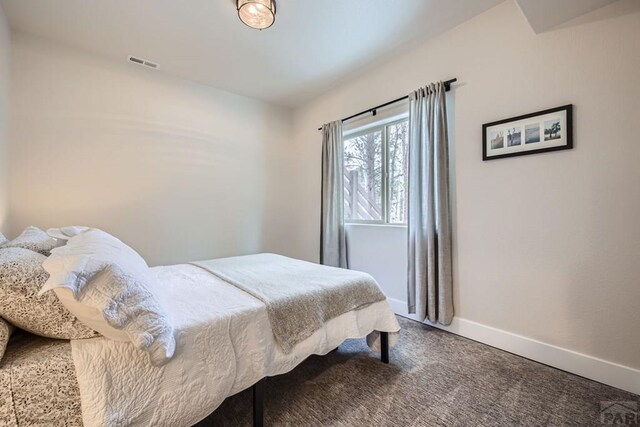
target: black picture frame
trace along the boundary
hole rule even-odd
[[[513,117],[488,123],[482,125],[482,147],[483,161],[532,154],[570,149],[573,149],[573,103],[562,106],[539,111],[532,113]],[[504,133],[505,129],[509,131],[506,144]],[[493,138],[488,138],[489,131],[493,134]]]

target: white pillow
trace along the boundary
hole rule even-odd
[[[130,341],[138,348],[148,353],[152,364],[161,365],[165,363],[172,357],[175,350],[175,340],[172,326],[168,315],[152,292],[158,286],[157,279],[144,260],[137,252],[116,238],[98,229],[85,229],[70,237],[66,245],[55,249],[43,264],[50,277],[42,288],[41,293],[54,289],[63,305],[84,323],[109,338],[120,341]]]
[[[47,230],[47,234],[52,237],[58,240],[65,241],[65,242],[76,235],[89,230],[91,228],[84,226],[66,226],[68,227],[55,228],[51,228]]]
[[[127,333],[123,330],[116,329],[110,326],[104,317],[101,310],[91,305],[76,300],[71,289],[64,287],[53,288],[56,297],[63,306],[84,324],[95,331],[99,331],[105,337],[115,341],[121,341],[126,342],[131,341]]]

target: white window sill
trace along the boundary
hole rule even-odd
[[[397,228],[407,228],[407,224],[393,224],[375,223],[353,222],[346,222],[344,227],[376,227]]]

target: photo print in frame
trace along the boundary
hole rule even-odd
[[[573,148],[573,119],[572,114],[573,104],[554,108],[484,124],[482,141],[483,147],[483,161],[536,153],[569,149]]]

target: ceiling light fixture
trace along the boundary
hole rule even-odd
[[[249,27],[260,30],[268,28],[275,22],[276,8],[276,0],[236,0],[238,15],[241,21]]]

